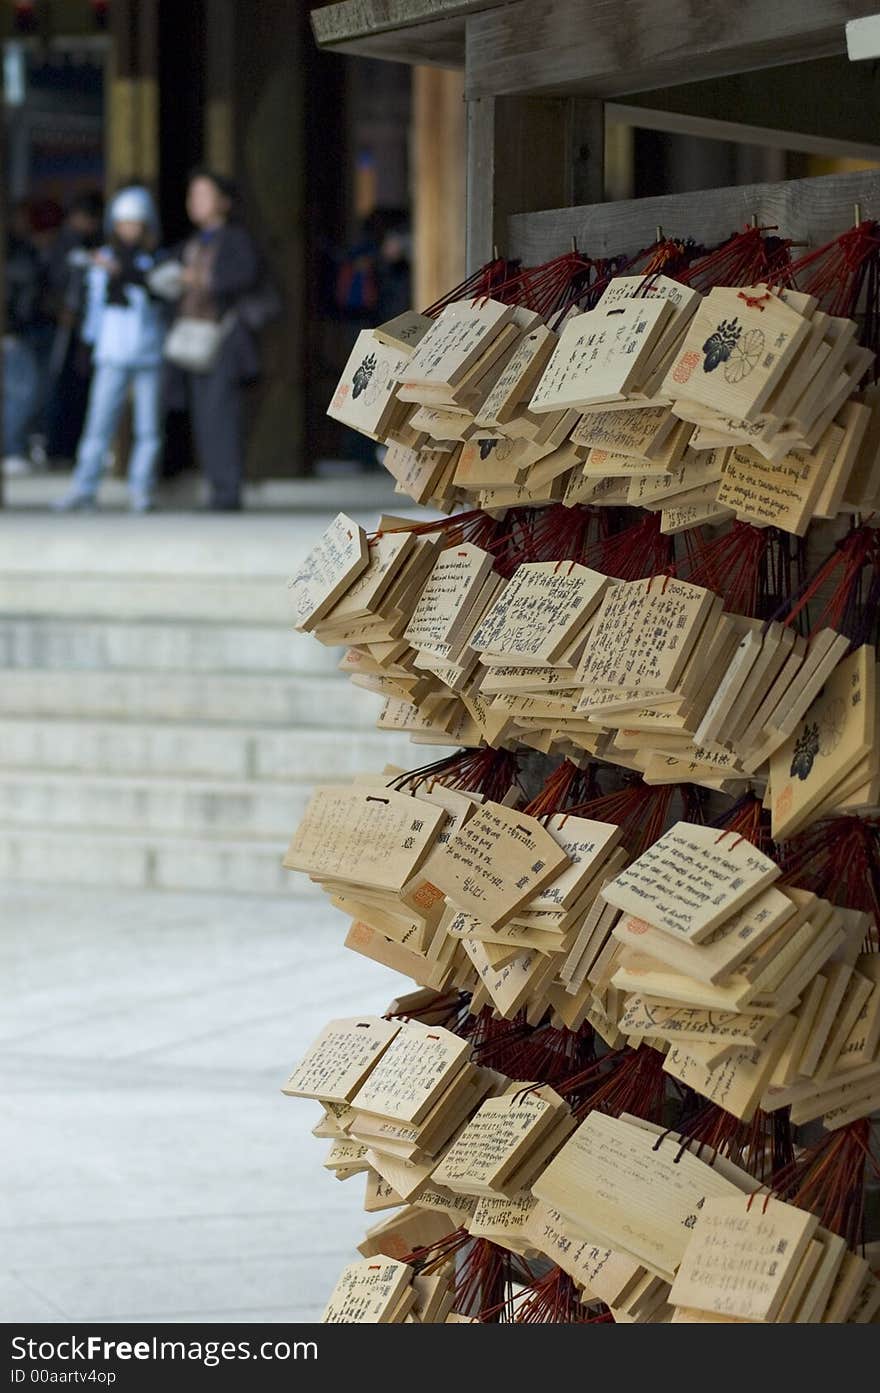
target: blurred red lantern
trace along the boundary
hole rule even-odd
[[[35,31],[37,27],[36,0],[14,0],[13,11],[13,22],[16,32],[23,33],[30,33]]]
[[[108,21],[109,0],[90,0],[91,7],[95,24],[99,28],[106,28]]]

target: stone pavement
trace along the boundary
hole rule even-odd
[[[318,1105],[282,1097],[278,1090],[305,1047],[330,1017],[381,1010],[400,989],[401,978],[342,948],[344,920],[324,903],[294,893],[284,896],[231,896],[25,885],[5,887],[0,946],[0,1086],[6,1143],[0,1156],[0,1321],[293,1321],[317,1318],[336,1276],[370,1221],[362,1214],[363,1177],[340,1183],[321,1168],[326,1143],[310,1137]]]
[[[0,511],[0,880],[187,891],[284,892],[280,858],[315,783],[398,762],[410,766],[423,762],[406,737],[374,730],[380,697],[351,685],[337,669],[340,653],[292,630],[287,580],[330,519],[327,513],[215,515],[55,515]],[[370,529],[378,515],[340,499]]]

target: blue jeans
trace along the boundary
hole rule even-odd
[[[28,456],[28,429],[37,407],[40,386],[36,359],[29,346],[17,337],[10,336],[3,339],[3,456]]]
[[[132,368],[104,362],[96,366],[92,380],[84,432],[77,451],[77,462],[73,477],[73,488],[79,496],[91,498],[95,496],[105,469],[107,455],[111,447],[130,388],[133,392],[133,447],[129,465],[129,490],[133,506],[143,506],[152,500],[158,461],[162,446],[160,425],[161,395],[161,366]]]

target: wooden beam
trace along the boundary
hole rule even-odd
[[[573,102],[565,98],[506,97],[476,99],[467,103],[467,268],[470,272],[490,258],[496,245],[502,255],[507,254],[507,219],[513,214],[566,203],[574,196],[595,195],[601,199],[603,171],[603,131],[601,111],[596,111],[592,103]]]
[[[836,157],[880,161],[880,143],[861,142],[723,120],[632,104],[606,103],[605,118],[608,123],[640,127],[645,129],[759,146],[771,149],[786,150],[832,158]]]
[[[809,61],[676,85],[629,95],[621,100],[627,105],[775,131],[788,138],[784,148],[828,155],[838,154],[870,159],[865,149],[877,145],[880,120],[880,93],[873,65],[854,65],[842,54]],[[823,144],[796,143],[802,135]]]
[[[860,203],[863,218],[880,218],[880,171],[873,170],[771,184],[757,184],[726,188],[515,215],[508,218],[508,255],[520,257],[526,265],[536,265],[568,249],[574,236],[583,250],[593,256],[635,252],[653,241],[658,224],[671,236],[694,236],[710,246],[746,226],[754,215],[760,225],[778,227],[781,234],[814,246],[823,245],[851,225],[854,203]]]
[[[876,11],[878,0],[737,0],[699,0],[650,0],[516,0],[512,4],[470,16],[467,21],[466,94],[469,98],[514,93],[567,91],[608,97],[740,71],[783,64],[845,51],[845,22]]]
[[[311,17],[313,33],[319,46],[341,52],[399,61],[444,66],[464,67],[465,18],[500,3],[505,0],[342,0],[313,11]]]

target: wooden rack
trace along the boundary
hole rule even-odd
[[[567,248],[574,233],[589,252],[626,251],[653,239],[655,225],[712,240],[755,217],[797,239],[818,243],[846,227],[856,200],[866,216],[880,214],[880,179],[874,171],[596,206],[603,198],[604,125],[610,104],[625,99],[634,124],[778,147],[880,159],[877,135],[880,93],[870,64],[846,64],[845,23],[877,11],[877,0],[745,0],[734,6],[707,0],[513,0],[343,0],[312,12],[316,41],[328,49],[402,62],[462,68],[468,121],[467,232],[469,270],[488,260],[494,245],[533,264]],[[799,62],[821,62],[814,81],[805,82]]]

